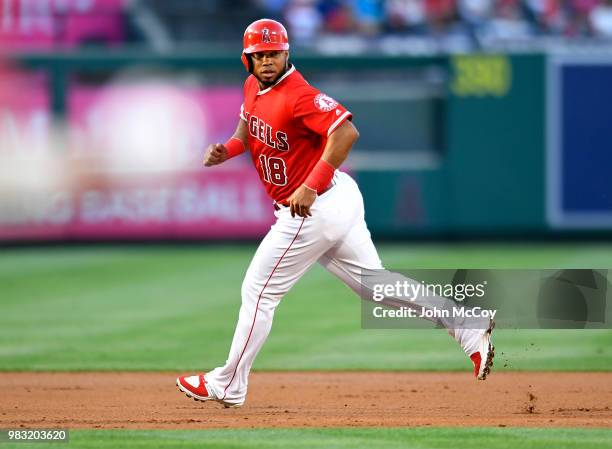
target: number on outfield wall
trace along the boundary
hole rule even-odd
[[[512,64],[508,57],[496,55],[461,55],[451,58],[452,66],[454,74],[454,78],[451,84],[451,90],[455,95],[464,97],[471,96],[481,97],[488,96],[492,96],[501,97],[507,95],[512,83]]]
[[[272,157],[266,158],[265,154],[260,154],[259,158],[264,180],[275,185],[283,186],[287,184],[286,167],[284,160],[282,158]]]

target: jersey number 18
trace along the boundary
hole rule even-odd
[[[265,154],[260,154],[259,158],[264,180],[275,185],[283,186],[287,184],[286,166],[283,158],[273,157],[266,158]]]

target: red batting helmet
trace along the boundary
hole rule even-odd
[[[274,20],[268,19],[261,19],[252,23],[246,28],[243,39],[243,44],[242,61],[247,71],[252,72],[253,69],[251,59],[248,55],[256,52],[274,50],[289,50],[288,34],[284,26],[280,23]]]

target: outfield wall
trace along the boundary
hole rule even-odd
[[[368,223],[375,229],[398,236],[409,234],[460,236],[473,236],[528,233],[543,234],[554,231],[546,222],[545,209],[545,57],[541,55],[464,55],[449,58],[444,134],[445,145],[437,165],[423,169],[382,172],[359,172],[360,184],[368,197],[389,198],[389,203],[368,201]]]
[[[612,93],[612,57],[535,54],[505,55],[486,54],[431,57],[329,57],[298,55],[293,60],[310,81],[352,109],[361,137],[345,167],[358,179],[365,198],[368,223],[374,235],[399,238],[501,236],[548,236],[612,231],[612,157],[610,153]],[[22,55],[13,59],[0,92],[0,154],[7,157],[0,207],[0,239],[119,239],[196,238],[211,239],[256,238],[264,233],[272,220],[265,217],[268,204],[247,156],[229,163],[227,168],[209,172],[199,167],[205,143],[224,140],[236,124],[244,76],[239,61],[226,55],[175,54],[171,56],[119,53]],[[44,153],[62,161],[52,177],[37,157]],[[39,170],[44,187],[28,185],[19,173]],[[234,204],[241,213],[232,213]]]

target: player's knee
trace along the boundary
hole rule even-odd
[[[280,297],[275,297],[264,295],[258,300],[258,309],[264,313],[273,313],[275,309],[280,302]]]
[[[243,302],[250,299],[257,299],[259,292],[263,286],[258,289],[257,283],[251,280],[245,279],[242,284],[241,290],[241,294]]]
[[[280,292],[276,291],[272,288],[264,288],[264,285],[260,286],[255,283],[248,283],[244,282],[242,286],[242,303],[249,306],[257,304],[259,308],[274,309],[278,304],[284,295]]]

